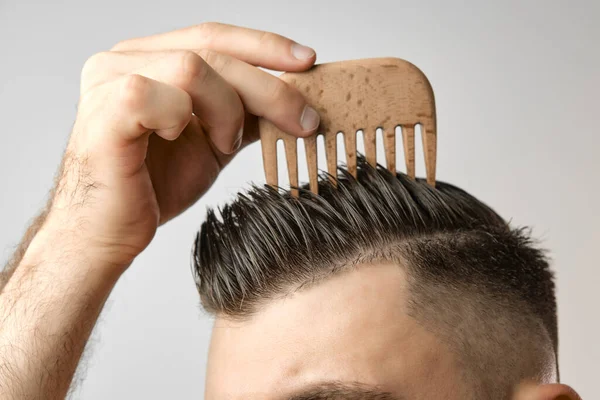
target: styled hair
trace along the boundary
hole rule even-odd
[[[334,274],[362,263],[391,260],[407,270],[410,291],[409,314],[447,341],[460,357],[481,398],[497,398],[499,391],[506,392],[512,380],[538,377],[549,372],[543,369],[550,363],[556,368],[556,353],[558,344],[555,287],[546,255],[532,239],[528,228],[513,228],[493,210],[466,192],[450,184],[438,181],[435,188],[420,179],[414,180],[402,173],[393,174],[381,166],[373,168],[359,155],[356,180],[345,168],[340,167],[337,180],[324,173],[319,178],[319,195],[313,195],[305,185],[296,199],[289,191],[276,190],[268,186],[254,186],[217,211],[210,210],[196,238],[193,254],[193,272],[204,308],[212,313],[238,319],[249,318],[270,300],[318,282]]]

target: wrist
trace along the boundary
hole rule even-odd
[[[110,280],[116,280],[127,268],[133,260],[118,259],[109,249],[103,249],[99,243],[77,232],[65,224],[58,224],[53,221],[47,220],[33,238],[23,257],[22,264],[31,265],[51,264],[55,268],[63,270],[75,279],[79,274],[93,275],[95,279]]]

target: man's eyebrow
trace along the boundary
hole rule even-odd
[[[315,384],[299,390],[284,400],[406,400],[405,396],[399,397],[389,392],[383,390],[379,387],[356,382],[336,382],[326,382]]]

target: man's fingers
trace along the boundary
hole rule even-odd
[[[300,45],[292,40],[277,34],[257,30],[218,23],[204,23],[199,25],[166,33],[123,41],[113,47],[112,51],[152,51],[208,49],[229,55],[253,65],[281,71],[301,71],[310,68],[316,60],[316,54],[313,49]]]
[[[186,51],[172,53],[136,70],[137,74],[178,87],[188,93],[192,100],[194,114],[199,118],[213,143],[217,149],[225,154],[229,154],[237,150],[243,131],[243,125],[245,113],[242,103],[237,93],[232,86],[211,67],[196,53]]]
[[[136,74],[123,76],[119,79],[100,86],[80,100],[79,112],[86,123],[86,129],[77,136],[78,143],[90,148],[107,145],[115,149],[123,148],[151,131],[155,131],[160,136],[168,140],[173,140],[177,138],[189,122],[192,116],[192,99],[183,89]]]
[[[285,132],[301,136],[306,136],[314,132],[319,123],[319,117],[315,110],[309,107],[301,93],[281,79],[230,56],[210,51],[201,51],[200,54],[223,78],[229,82],[239,95],[247,111],[255,115],[268,119]]]
[[[208,50],[201,50],[196,52],[211,66],[213,70],[229,83],[240,97],[246,110],[253,114],[268,119],[285,132],[301,136],[305,136],[314,132],[318,125],[319,121],[318,115],[311,109],[307,107],[305,99],[300,92],[280,79],[231,56]],[[122,74],[137,73],[173,84],[172,74],[177,75],[177,71],[172,72],[165,78],[165,72],[177,67],[177,58],[185,56],[186,52],[165,52],[111,52],[101,53],[93,57],[87,62],[82,75],[82,91],[86,87],[92,87],[102,83],[102,80],[111,80]],[[104,75],[96,72],[99,68],[104,71]],[[104,66],[110,64],[110,69]]]

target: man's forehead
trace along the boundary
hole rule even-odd
[[[375,387],[390,381],[401,386],[402,380],[417,372],[411,365],[427,363],[427,358],[435,357],[431,352],[438,349],[436,339],[426,333],[406,312],[406,281],[402,267],[391,264],[372,264],[342,273],[316,285],[272,302],[247,321],[230,321],[225,318],[216,318],[212,337],[206,388],[239,390],[241,395],[249,393],[281,393],[283,387],[290,394],[323,381],[334,382],[357,382]],[[226,383],[233,378],[236,382],[235,388]]]

